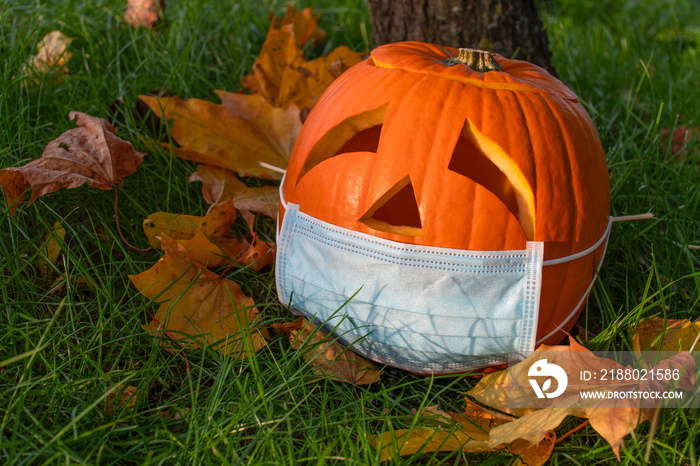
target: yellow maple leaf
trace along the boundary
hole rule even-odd
[[[666,319],[659,317],[653,317],[640,322],[637,326],[634,332],[633,339],[633,348],[635,352],[676,351],[690,351],[692,346],[696,352],[700,347],[700,319],[692,322],[687,319]]]
[[[630,433],[642,422],[650,419],[663,400],[652,398],[617,397],[613,398],[582,397],[582,392],[604,392],[611,390],[616,392],[647,391],[663,392],[673,386],[683,390],[693,390],[695,385],[694,374],[695,362],[689,352],[681,352],[658,363],[653,370],[660,372],[678,370],[681,376],[676,380],[665,380],[650,378],[642,380],[608,378],[604,380],[584,377],[585,372],[612,373],[630,368],[611,359],[601,358],[573,340],[569,346],[552,346],[542,345],[523,361],[502,371],[486,375],[468,394],[479,402],[499,410],[521,416],[517,420],[494,428],[489,437],[489,446],[513,442],[518,439],[525,439],[532,445],[540,442],[569,415],[588,419],[592,428],[598,432],[611,446],[618,459],[624,437]],[[529,371],[537,361],[550,365],[557,365],[568,374],[566,389],[556,397],[534,398],[531,384]],[[510,408],[515,405],[527,406],[527,408]]]

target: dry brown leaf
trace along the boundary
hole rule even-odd
[[[136,151],[131,143],[116,136],[114,128],[103,119],[78,112],[70,112],[69,116],[71,120],[75,119],[79,127],[65,132],[47,145],[40,158],[20,167],[7,168],[0,173],[0,181],[5,189],[8,205],[12,205],[22,193],[24,185],[15,174],[19,174],[25,179],[26,185],[31,185],[32,193],[28,205],[44,195],[62,188],[76,188],[86,183],[99,189],[108,190],[123,184],[123,178],[135,172],[145,154]]]
[[[673,357],[660,362],[654,369],[683,369],[679,382],[670,381],[648,380],[644,382],[608,380],[581,380],[582,371],[608,371],[628,368],[612,360],[600,358],[572,340],[570,346],[542,346],[522,362],[505,370],[485,376],[468,394],[479,402],[505,412],[523,416],[512,422],[496,427],[491,431],[489,445],[493,447],[514,442],[518,439],[525,439],[531,446],[539,443],[569,415],[589,419],[591,425],[611,446],[617,457],[624,437],[635,429],[639,423],[651,419],[660,400],[648,399],[604,399],[582,403],[581,391],[628,391],[632,390],[651,391],[667,391],[675,382],[678,389],[693,390],[695,385],[694,374],[695,362],[689,353],[679,353]],[[528,371],[535,361],[541,360],[542,351],[547,353],[547,364],[555,364],[565,369],[569,377],[566,392],[555,398],[533,399],[529,381]],[[529,404],[529,408],[513,409],[508,405],[514,403],[520,406]]]
[[[252,244],[242,239],[232,236],[231,227],[237,215],[232,199],[216,206],[204,217],[158,212],[151,214],[143,223],[143,230],[153,248],[162,249],[162,236],[166,235],[184,247],[195,262],[211,267],[216,267],[238,263],[256,270],[270,264],[274,261],[274,251],[272,245],[255,239]]]
[[[343,347],[321,330],[316,331],[316,326],[304,318],[299,318],[292,323],[272,324],[272,328],[276,331],[288,335],[292,348],[296,350],[303,349],[303,358],[313,367],[316,373],[328,375],[335,380],[360,385],[370,384],[378,381],[383,372],[374,368],[374,365],[352,351]]]
[[[210,204],[218,205],[231,198],[237,208],[262,213],[276,220],[279,201],[279,188],[275,186],[256,187],[252,188],[247,186],[232,172],[221,168],[208,165],[197,165],[197,171],[188,177],[190,182],[198,181],[202,182],[202,193],[205,200]]]
[[[129,276],[132,282],[146,298],[161,303],[147,328],[156,336],[166,334],[182,346],[191,345],[196,348],[210,346],[224,354],[246,359],[249,351],[257,351],[264,346],[268,335],[265,329],[251,327],[258,315],[253,300],[244,293],[238,284],[210,271],[193,259],[183,246],[167,236],[162,236],[161,244],[165,254],[152,268],[140,274]]]
[[[281,174],[263,167],[258,162],[263,162],[276,167],[286,167],[288,155],[280,147],[280,142],[271,139],[270,134],[260,127],[256,121],[252,121],[242,114],[231,113],[224,106],[198,99],[183,99],[176,96],[160,98],[142,95],[138,97],[149,106],[155,115],[170,122],[170,131],[173,138],[181,147],[173,149],[177,157],[231,170],[242,176],[249,176],[272,179],[281,179]]]
[[[634,351],[639,352],[646,351],[650,352],[661,351],[690,351],[694,344],[694,351],[700,350],[700,341],[698,341],[700,333],[700,320],[691,323],[688,319],[665,319],[658,317],[653,317],[639,323],[636,328],[633,337],[633,347]]]
[[[242,84],[252,92],[262,94],[274,107],[285,107],[294,102],[302,111],[310,109],[321,94],[341,72],[362,60],[364,54],[351,51],[348,47],[342,46],[333,50],[326,56],[309,61],[305,60],[303,51],[297,46],[293,24],[285,24],[278,29],[270,28],[260,54],[253,65],[253,74],[242,77]]]
[[[67,63],[72,56],[72,53],[68,52],[67,48],[73,39],[65,35],[60,31],[54,30],[43,37],[37,45],[37,53],[29,59],[24,69],[28,71],[43,74],[47,74],[53,70],[58,70],[64,73],[69,73]]]
[[[78,290],[82,290],[97,287],[92,279],[82,275],[72,275],[68,277],[64,274],[60,274],[58,278],[56,278],[51,286],[50,293],[53,295],[61,295],[66,293],[69,288],[73,288]]]
[[[659,146],[661,150],[665,150],[670,144],[671,148],[671,156],[679,161],[683,161],[690,152],[694,149],[700,149],[700,131],[697,126],[693,127],[683,126],[679,126],[672,131],[668,128],[661,128],[660,135]]]
[[[270,12],[271,28],[277,29],[286,24],[291,24],[294,30],[297,46],[302,47],[311,41],[314,43],[322,41],[326,38],[326,33],[321,29],[317,25],[321,15],[312,16],[313,8],[310,7],[299,10],[294,9],[290,4],[283,18],[277,18]]]
[[[171,410],[165,410],[160,412],[160,415],[163,420],[169,424],[168,430],[173,433],[178,432],[187,428],[186,418],[189,414],[192,409],[188,407],[180,409],[181,408],[174,408]]]
[[[108,394],[102,404],[103,410],[110,416],[124,409],[129,411],[133,411],[139,395],[139,390],[133,386],[124,386],[122,383],[117,389]]]
[[[24,176],[20,173],[11,169],[0,169],[0,185],[4,191],[6,202],[12,216],[15,213],[20,204],[24,199],[24,194],[30,187]]]
[[[127,0],[127,9],[124,15],[124,21],[128,24],[134,27],[145,27],[151,29],[160,21],[163,16],[166,7],[165,0]]]

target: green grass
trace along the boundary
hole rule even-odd
[[[443,410],[461,411],[463,395],[476,381],[453,377],[425,378],[389,368],[378,384],[359,388],[314,375],[284,338],[278,337],[245,364],[204,350],[186,355],[169,353],[142,330],[152,306],[131,286],[127,275],[143,272],[159,259],[159,253],[138,254],[125,247],[116,234],[112,193],[85,187],[48,195],[11,217],[0,207],[0,461],[9,464],[221,463],[228,464],[374,464],[379,456],[368,440],[369,435],[413,425],[417,408],[438,404]],[[660,129],[699,125],[700,6],[692,0],[602,1],[550,1],[543,12],[559,77],[580,96],[597,125],[610,165],[613,215],[653,212],[657,219],[614,225],[606,261],[580,324],[599,334],[588,348],[630,348],[629,326],[652,315],[680,318],[700,318],[700,251],[688,247],[700,244],[700,155],[697,149],[678,161],[660,141]],[[240,90],[240,76],[248,73],[267,33],[267,11],[284,12],[283,2],[220,2],[169,0],[166,23],[153,31],[126,27],[118,20],[124,8],[122,0],[0,1],[0,167],[18,166],[38,157],[47,143],[74,125],[67,118],[71,109],[111,119],[110,105],[121,96],[116,119],[118,134],[148,154],[138,172],[126,179],[120,197],[120,223],[129,241],[145,248],[141,220],[156,210],[202,215],[207,209],[197,185],[185,181],[195,165],[146,147],[143,138],[168,139],[163,128],[141,119],[131,110],[139,95],[162,87],[179,96],[216,100],[214,89]],[[700,435],[696,411],[663,410],[655,434],[646,423],[627,439],[621,455],[623,464],[641,464],[648,447],[654,463],[695,465]],[[369,50],[367,9],[360,0],[314,2],[330,41],[309,53],[320,54],[343,43],[358,51]],[[20,72],[41,37],[55,28],[74,38],[69,74],[32,78]],[[588,426],[555,447],[550,464],[617,463],[610,447]],[[68,230],[56,273],[92,279],[96,286],[51,294],[54,276],[42,276],[38,266],[44,241],[57,220]],[[246,270],[228,272],[257,303],[266,324],[292,317],[276,300],[273,271],[258,272]],[[475,455],[456,453],[419,454],[395,460],[394,464],[513,464],[516,457],[506,453]],[[138,387],[139,395],[135,408],[107,411],[104,400],[122,384]],[[263,221],[257,226],[262,235],[273,240],[274,224]],[[556,432],[561,435],[581,423],[570,418]]]

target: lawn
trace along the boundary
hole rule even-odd
[[[365,387],[340,383],[316,374],[280,334],[254,357],[242,362],[210,350],[170,353],[143,329],[155,307],[130,283],[129,276],[150,268],[162,255],[157,250],[139,254],[126,246],[116,233],[113,192],[86,187],[49,194],[12,216],[0,205],[0,461],[8,464],[208,464],[375,464],[380,456],[369,437],[386,431],[420,424],[416,411],[433,404],[454,412],[464,411],[464,394],[479,381],[473,377],[425,377],[386,367],[380,382]],[[613,216],[653,212],[655,219],[614,224],[603,268],[578,324],[593,337],[586,344],[590,350],[631,349],[630,327],[650,316],[696,319],[700,318],[700,160],[698,133],[675,149],[667,133],[700,126],[700,4],[693,0],[552,0],[540,4],[559,78],[576,92],[597,126],[610,170]],[[149,245],[140,227],[147,215],[159,211],[203,215],[208,210],[199,183],[186,182],[196,165],[174,157],[149,141],[168,141],[167,126],[134,110],[139,95],[166,88],[172,95],[218,101],[213,90],[241,91],[240,77],[249,73],[269,27],[268,10],[282,16],[286,8],[282,1],[245,1],[169,0],[165,23],[153,30],[129,28],[120,20],[126,5],[120,0],[0,0],[0,168],[19,166],[40,156],[46,144],[75,125],[67,118],[72,109],[114,121],[118,134],[147,154],[137,173],[126,178],[119,197],[119,220],[126,239],[143,249]],[[642,464],[645,457],[658,464],[697,464],[700,429],[697,410],[663,409],[655,429],[646,422],[627,438],[620,454],[624,464]],[[328,33],[328,41],[305,52],[311,58],[344,44],[356,51],[370,51],[368,7],[360,0],[294,2],[295,7],[313,6],[322,16],[320,26]],[[226,271],[256,303],[264,325],[292,320],[292,316],[277,300],[272,266],[256,271],[243,267]],[[549,464],[617,464],[612,448],[588,425],[556,445]],[[41,37],[55,29],[73,38],[68,73],[28,74],[24,67]],[[482,453],[421,453],[392,460],[394,464],[517,464],[517,456],[506,452]],[[41,265],[43,247],[56,221],[67,230],[60,257],[48,274]],[[259,216],[255,228],[261,239],[274,242],[275,222]],[[138,394],[133,405],[113,401],[120,387],[134,387]],[[556,431],[561,436],[582,422],[570,417]],[[56,290],[59,273],[68,278],[66,288]]]

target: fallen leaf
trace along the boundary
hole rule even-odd
[[[274,107],[262,96],[258,94],[252,95],[237,94],[217,89],[216,93],[221,100],[223,107],[231,113],[247,120],[253,124],[277,150],[281,154],[288,160],[302,126],[299,108],[293,103],[283,109]],[[284,165],[278,168],[286,168],[286,160]]]
[[[75,119],[79,127],[65,132],[47,145],[40,158],[30,162],[21,167],[7,168],[0,173],[0,182],[4,187],[8,205],[12,205],[22,193],[25,185],[31,186],[32,192],[28,205],[34,202],[37,198],[62,188],[76,188],[86,183],[99,189],[108,190],[123,184],[123,178],[135,172],[145,154],[136,151],[131,143],[116,136],[114,128],[103,119],[73,111],[68,115],[71,120]],[[20,174],[25,180],[25,184],[20,181],[16,174]]]
[[[405,456],[417,453],[448,452],[461,450],[467,452],[486,452],[495,450],[487,446],[489,441],[474,439],[463,433],[459,429],[450,431],[434,429],[414,428],[385,432],[379,436],[370,438],[370,442],[377,448],[381,450],[380,463],[396,456]]]
[[[325,56],[310,61],[306,61],[302,50],[297,46],[293,24],[285,24],[278,29],[270,28],[260,54],[253,65],[253,73],[242,78],[242,84],[254,94],[258,93],[264,96],[274,107],[285,107],[293,102],[303,111],[310,109],[322,93],[341,72],[362,60],[364,53],[354,52],[345,46],[338,47]]]
[[[465,428],[471,430],[474,426],[487,434],[490,430],[496,427],[512,421],[517,418],[510,415],[505,414],[490,410],[476,403],[465,397],[465,408],[463,413],[448,412],[447,414],[456,422]]]
[[[50,292],[53,295],[60,295],[65,294],[68,288],[73,288],[78,290],[82,290],[90,288],[95,288],[96,286],[93,280],[83,275],[72,275],[68,277],[64,274],[60,274],[58,278],[56,278],[51,287]]]
[[[202,194],[207,203],[217,205],[231,198],[237,208],[262,213],[276,220],[279,201],[279,188],[275,186],[253,187],[248,187],[232,172],[221,168],[208,165],[197,165],[197,171],[188,177],[190,182],[198,181],[202,182]]]
[[[117,389],[108,394],[102,404],[102,409],[110,416],[121,411],[124,408],[129,411],[133,411],[136,403],[138,399],[139,391],[135,386],[124,386],[122,383]]]
[[[551,346],[543,345],[523,361],[505,370],[485,376],[468,394],[479,402],[505,412],[509,412],[523,417],[495,428],[491,432],[489,442],[490,447],[512,443],[519,439],[527,440],[530,445],[538,444],[569,415],[589,419],[591,425],[611,446],[618,459],[624,437],[635,429],[639,423],[651,419],[655,411],[664,400],[627,398],[588,400],[584,403],[580,392],[587,391],[668,391],[674,383],[676,388],[684,390],[693,390],[695,383],[694,377],[695,361],[689,353],[682,352],[655,365],[654,370],[678,369],[682,371],[679,381],[652,379],[640,382],[633,381],[582,379],[581,374],[585,371],[611,371],[624,370],[628,368],[612,360],[599,357],[572,340],[570,346]],[[545,363],[558,365],[568,373],[568,384],[566,390],[556,398],[534,398],[529,379],[529,370],[536,361],[541,361],[543,351],[547,356]],[[529,407],[515,409],[511,405]]]
[[[151,29],[160,21],[163,16],[166,7],[165,0],[127,0],[127,9],[124,15],[124,21],[128,24],[134,27],[145,27]]]
[[[291,5],[288,5],[286,13],[283,18],[277,18],[270,12],[271,28],[277,29],[286,24],[292,24],[295,35],[296,43],[298,47],[302,47],[310,42],[315,43],[322,41],[326,38],[326,33],[321,29],[317,25],[321,15],[312,16],[313,8],[309,7],[301,10],[294,9]]]
[[[671,156],[676,158],[681,161],[685,159],[685,157],[690,150],[700,148],[700,130],[696,127],[679,126],[672,131],[668,128],[660,128],[661,137],[659,141],[659,146],[662,150],[666,150],[669,145],[671,146]]]
[[[238,284],[210,271],[194,260],[184,247],[164,234],[161,238],[161,245],[165,255],[150,269],[140,274],[129,276],[132,282],[146,298],[157,301],[161,303],[151,321],[145,329],[150,330],[155,337],[165,334],[182,346],[191,345],[196,348],[210,346],[224,354],[246,359],[249,351],[257,351],[265,345],[265,340],[268,336],[267,330],[252,326],[259,315],[253,300],[244,293]]]
[[[142,95],[138,97],[149,106],[156,116],[169,121],[171,136],[181,147],[173,149],[176,156],[186,159],[231,170],[242,176],[249,176],[272,179],[281,179],[281,174],[263,167],[258,162],[263,162],[276,167],[286,167],[288,155],[280,147],[280,142],[269,139],[271,134],[243,115],[232,113],[221,105],[198,99],[183,99],[177,96],[167,97],[155,97]]]
[[[30,186],[22,174],[12,169],[0,169],[0,185],[3,189],[9,210],[11,215],[15,213],[20,204],[24,199],[24,194],[29,190]]]
[[[439,451],[444,452],[460,450],[467,452],[479,452],[492,451],[496,449],[489,446],[489,432],[492,427],[491,423],[498,425],[503,422],[510,422],[513,418],[491,412],[467,399],[467,407],[464,413],[444,412],[438,407],[432,406],[424,409],[420,414],[423,421],[419,427],[385,432],[381,435],[372,437],[370,441],[376,448],[381,450],[380,462],[394,457],[410,455],[420,452],[425,453]],[[424,428],[428,425],[435,425],[431,428]]]
[[[67,36],[60,31],[54,30],[44,36],[37,45],[37,53],[28,60],[25,70],[41,74],[47,74],[53,70],[58,70],[64,73],[69,73],[67,63],[73,55],[69,51],[68,53],[67,48],[73,39]]]
[[[39,267],[43,275],[48,275],[51,270],[50,264],[55,264],[60,254],[65,236],[66,230],[60,224],[58,221],[54,223],[52,231],[47,235],[45,243],[41,250],[44,257],[39,259]]]
[[[352,351],[340,345],[320,329],[316,330],[316,326],[304,318],[300,318],[290,323],[272,324],[273,329],[288,336],[293,349],[303,351],[304,360],[314,367],[314,372],[326,375],[337,381],[352,383],[356,385],[367,385],[378,381],[383,372],[374,368],[374,365]]]
[[[108,108],[110,120],[113,126],[121,125],[126,126],[135,124],[149,133],[156,134],[159,132],[162,125],[160,118],[155,116],[148,105],[143,101],[138,99],[134,102],[122,96],[118,96]],[[169,89],[165,88],[158,88],[148,91],[148,95],[156,97],[165,97],[170,95]],[[145,145],[152,145],[151,149],[156,150],[159,146],[146,138],[142,138]]]
[[[169,427],[168,430],[173,433],[178,432],[187,428],[186,418],[189,414],[191,409],[192,408],[186,407],[181,409],[179,408],[174,408],[171,410],[160,411],[160,415],[163,420],[164,421],[169,423]]]
[[[517,441],[512,444],[509,450],[512,453],[520,455],[520,462],[515,464],[520,464],[528,466],[541,466],[545,464],[550,457],[556,442],[556,433],[553,431],[548,431],[542,440],[538,444],[532,445],[525,441]]]
[[[257,270],[274,262],[274,253],[271,245],[254,239],[253,244],[231,235],[231,227],[237,216],[233,201],[229,199],[223,203],[216,206],[204,217],[158,212],[151,214],[143,223],[143,228],[149,242],[154,248],[162,249],[162,236],[166,235],[184,247],[195,262],[211,267],[217,267],[237,263]]]
[[[691,323],[688,319],[666,319],[659,317],[653,317],[638,323],[633,335],[633,350],[638,353],[645,352],[660,352],[690,351],[692,347],[695,351],[700,350],[700,342],[698,341],[700,333],[700,320]]]
[[[489,445],[494,448],[502,445],[512,444],[520,440],[524,440],[529,445],[537,445],[545,439],[548,433],[560,425],[567,416],[572,415],[579,417],[587,417],[585,411],[579,408],[578,399],[573,398],[569,398],[560,402],[554,407],[541,409],[516,419],[509,423],[496,426],[491,430],[489,440]]]

